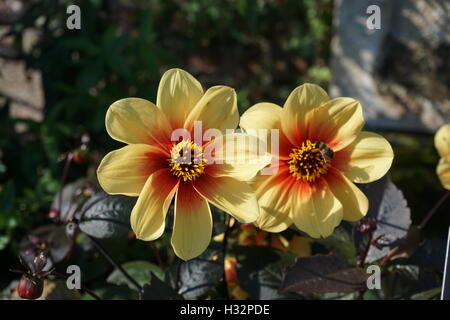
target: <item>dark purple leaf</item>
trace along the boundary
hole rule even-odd
[[[371,245],[364,263],[371,263],[380,259],[388,254],[390,250],[403,242],[408,232],[411,223],[410,212],[403,194],[392,182],[386,175],[381,179],[372,183],[359,185],[360,189],[365,193],[369,200],[369,211],[364,220],[374,220],[376,229],[372,234],[372,238],[378,245]],[[367,233],[361,232],[355,229],[354,234],[355,244],[359,257],[364,252],[369,238]]]
[[[316,294],[331,293],[351,293],[362,289],[366,287],[366,281],[368,276],[364,269],[350,266],[343,260],[333,253],[326,255],[317,254],[313,256],[297,258],[295,264],[287,268],[280,290],[281,293],[296,292]]]

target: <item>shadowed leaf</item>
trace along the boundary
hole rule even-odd
[[[116,195],[108,195],[103,192],[99,192],[91,197],[82,207],[81,212],[84,212],[84,216],[81,219],[79,226],[81,230],[87,234],[97,238],[109,238],[127,234],[130,229],[130,224],[129,220],[131,211],[136,201],[136,198]]]
[[[206,294],[216,287],[223,275],[223,270],[224,264],[222,251],[220,247],[210,246],[202,255],[197,258],[184,262],[183,261],[179,267],[179,278],[177,275],[178,270],[176,265],[170,266],[166,272],[166,281],[171,283],[172,287],[178,287],[179,289],[178,293],[186,299],[194,299],[202,296]],[[176,285],[176,279],[179,279],[179,283]]]
[[[351,267],[345,262],[332,253],[328,255],[316,255],[308,257],[298,258],[295,264],[287,269],[280,291],[281,292],[297,292],[318,294],[327,293],[350,293],[365,288],[368,275],[366,274],[365,270],[361,268]]]
[[[183,297],[176,292],[169,284],[159,279],[157,276],[153,275],[152,278],[151,283],[144,285],[143,289],[142,300],[183,300]]]
[[[133,261],[122,264],[122,266],[130,275],[133,278],[142,286],[150,282],[152,277],[152,273],[161,279],[163,278],[163,273],[161,269],[156,265],[147,261]],[[109,283],[119,285],[125,284],[129,286],[132,291],[136,289],[134,285],[126,279],[120,271],[116,269],[109,275],[106,281]]]
[[[381,245],[378,249],[376,246],[371,245],[364,263],[372,263],[387,255],[391,249],[405,242],[404,240],[407,235],[411,222],[411,214],[406,201],[401,190],[398,189],[386,175],[384,178],[369,184],[359,185],[360,189],[365,193],[369,200],[369,210],[366,218],[372,218],[376,219],[376,229],[373,233],[372,239],[378,239]],[[355,245],[359,255],[364,251],[368,240],[368,235],[355,231]]]
[[[294,262],[295,256],[293,253],[266,247],[256,246],[237,246],[234,249],[238,263],[237,267],[238,277],[242,288],[249,293],[251,299],[261,299],[265,300],[284,299],[298,299],[305,298],[296,294],[288,293],[281,293],[278,291],[282,282],[285,268]]]

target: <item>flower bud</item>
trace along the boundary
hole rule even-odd
[[[59,210],[55,209],[51,209],[49,213],[49,218],[52,219],[57,219],[59,216]]]
[[[20,280],[18,285],[17,287],[17,291],[19,296],[24,299],[35,299],[39,298],[42,294],[43,290],[43,282],[44,282],[42,278],[33,276],[28,274],[24,274]]]
[[[373,217],[369,217],[359,221],[359,223],[357,226],[357,230],[362,233],[370,233],[374,232],[377,228],[377,224],[376,219],[372,218]]]
[[[88,158],[89,150],[80,148],[73,151],[73,161],[76,163],[81,164],[87,162]]]

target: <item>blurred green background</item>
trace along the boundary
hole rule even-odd
[[[105,113],[110,103],[125,97],[135,96],[155,101],[157,86],[162,73],[170,67],[181,67],[198,78],[205,88],[222,83],[237,89],[240,113],[256,102],[269,101],[282,104],[291,90],[305,82],[317,83],[326,88],[331,78],[329,66],[332,31],[333,0],[206,0],[188,1],[174,0],[128,1],[84,0],[78,1],[42,0],[31,3],[22,17],[17,21],[4,25],[5,32],[2,41],[8,43],[12,53],[1,58],[5,61],[24,61],[28,70],[38,70],[42,76],[42,86],[45,103],[42,111],[42,121],[12,117],[10,108],[13,101],[8,95],[0,98],[0,287],[15,275],[7,273],[11,264],[15,264],[19,241],[27,232],[47,221],[51,201],[58,188],[63,166],[61,155],[77,147],[80,137],[87,132],[92,137],[89,145],[91,161],[85,164],[76,164],[70,172],[69,181],[94,173],[97,163],[105,153],[121,145],[107,136],[104,126]],[[413,223],[417,223],[444,192],[434,172],[438,157],[432,143],[432,136],[392,133],[383,133],[393,144],[396,156],[391,174],[394,181],[404,193],[412,209]],[[444,236],[449,223],[448,206],[444,206],[425,231],[425,236]],[[81,30],[67,30],[66,25],[66,7],[75,3],[81,7]],[[29,29],[37,32],[37,38],[29,47],[24,36]]]

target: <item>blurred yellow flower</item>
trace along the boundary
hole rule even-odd
[[[311,256],[312,251],[311,246],[313,240],[309,238],[301,236],[295,235],[294,236],[289,243],[289,250],[290,250],[295,253],[298,257],[302,257]]]
[[[237,273],[237,259],[234,257],[227,257],[224,262],[225,278],[226,283],[227,281],[227,285],[228,293],[230,298],[236,300],[245,300],[249,298],[249,293],[241,288]]]
[[[441,158],[436,169],[437,174],[442,184],[445,189],[450,190],[450,124],[446,124],[439,129],[434,138],[435,146]]]
[[[247,110],[241,117],[240,125],[245,131],[263,129],[279,129],[279,147],[278,154],[274,154],[278,168],[274,175],[258,175],[254,180],[261,213],[255,224],[260,228],[272,232],[281,232],[293,223],[301,230],[315,238],[329,236],[342,219],[349,221],[357,221],[366,215],[368,208],[368,199],[353,183],[369,183],[382,177],[390,168],[393,158],[393,150],[386,139],[375,133],[361,131],[364,125],[362,106],[357,100],[350,98],[342,98],[330,99],[325,91],[317,85],[305,84],[296,88],[289,96],[283,108],[273,103],[258,103]]]
[[[114,102],[109,108],[106,115],[106,130],[113,139],[128,144],[124,147],[111,152],[104,157],[97,170],[98,180],[103,189],[110,194],[120,194],[139,197],[131,213],[131,226],[138,239],[149,241],[159,238],[164,231],[166,215],[171,201],[175,197],[174,223],[171,242],[176,255],[185,260],[191,259],[201,254],[206,249],[211,239],[212,227],[212,218],[208,202],[230,214],[240,222],[247,223],[254,222],[259,214],[259,209],[253,189],[244,181],[252,177],[270,161],[255,163],[233,165],[225,161],[225,165],[210,161],[204,153],[206,148],[220,142],[226,150],[228,143],[234,144],[234,155],[248,154],[248,144],[242,139],[243,133],[235,133],[215,138],[205,144],[199,144],[189,138],[182,138],[174,142],[171,137],[175,129],[182,128],[194,137],[197,121],[201,122],[201,130],[216,129],[221,133],[226,129],[235,129],[239,121],[235,92],[232,88],[224,86],[215,86],[204,92],[200,83],[191,74],[179,69],[170,69],[162,77],[158,88],[156,105],[146,100],[138,98],[127,98]],[[219,159],[225,155],[217,148],[214,160]]]

